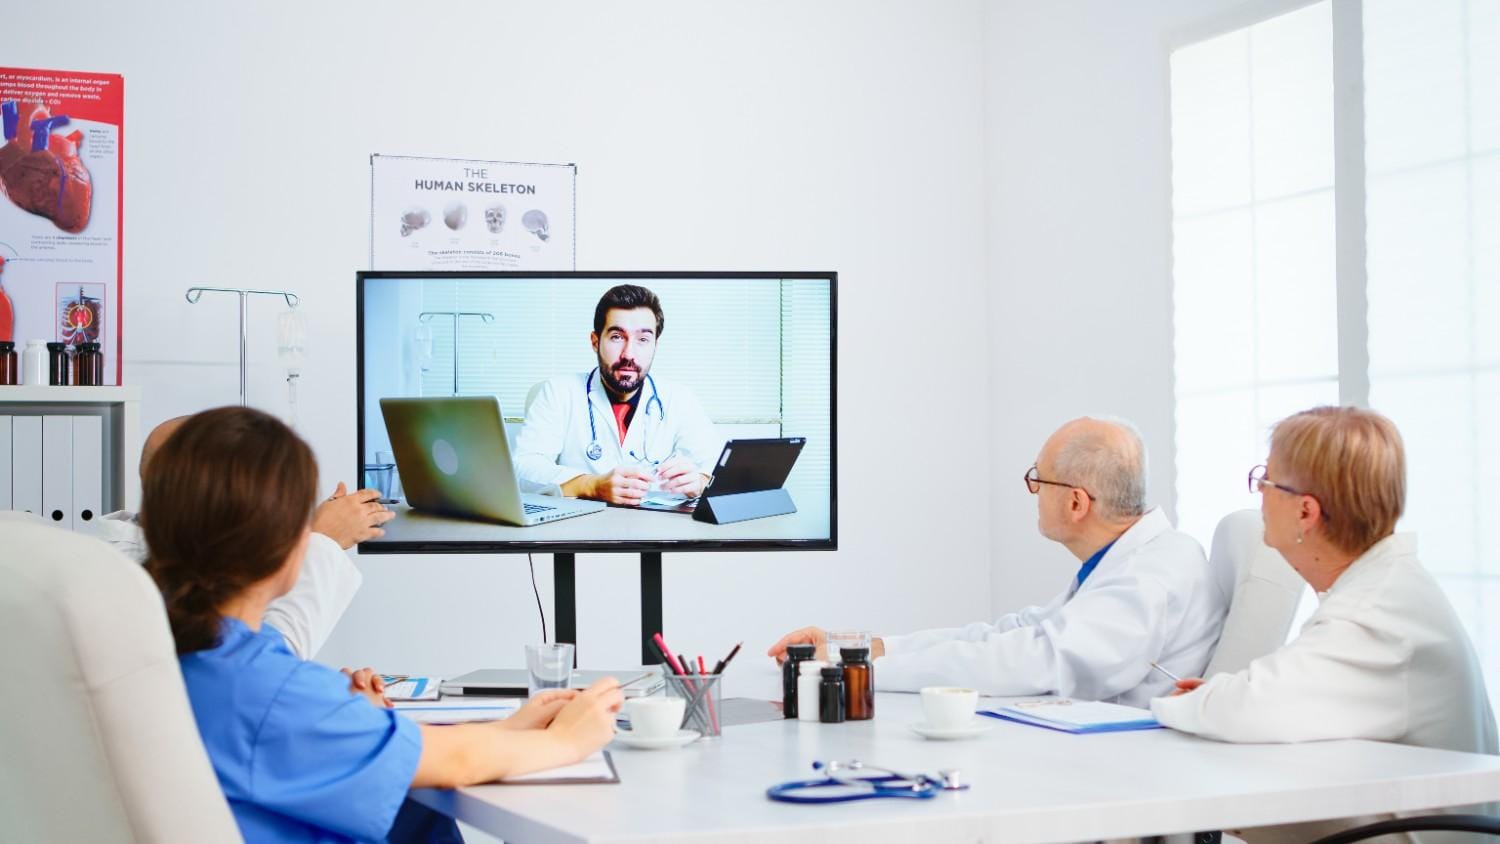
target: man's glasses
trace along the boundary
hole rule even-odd
[[[1252,493],[1263,491],[1267,487],[1271,487],[1293,495],[1309,495],[1311,494],[1270,480],[1267,476],[1267,467],[1263,464],[1253,467],[1249,472],[1247,478],[1248,490]]]
[[[1038,494],[1042,484],[1057,486],[1070,489],[1081,489],[1091,501],[1096,499],[1087,489],[1078,485],[1039,478],[1038,467],[1034,465],[1024,474],[1023,479],[1029,492],[1033,494]]]

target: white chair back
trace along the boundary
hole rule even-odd
[[[0,837],[12,841],[167,842],[240,841],[240,834],[202,744],[187,697],[160,594],[143,568],[96,539],[55,528],[27,514],[0,513],[0,646],[7,690],[0,700],[0,810],[5,828]]]
[[[1307,584],[1278,553],[1264,544],[1262,516],[1258,510],[1240,510],[1223,517],[1215,530],[1210,555],[1210,564],[1219,587],[1228,599],[1230,608],[1219,640],[1204,676],[1236,672],[1248,666],[1250,662],[1281,647],[1286,641],[1291,624]]]

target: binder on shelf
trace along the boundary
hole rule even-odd
[[[28,512],[41,516],[43,509],[43,488],[42,484],[43,466],[43,418],[39,416],[12,416],[12,508],[17,511]]]
[[[73,416],[72,447],[72,502],[71,513],[74,528],[82,528],[90,525],[102,515],[103,501],[103,423],[101,416]]]
[[[0,415],[0,511],[7,511],[12,510],[12,417],[8,415]]]
[[[70,530],[73,528],[73,416],[42,416],[41,472],[42,497],[40,515],[55,526]]]

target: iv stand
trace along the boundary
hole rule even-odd
[[[452,396],[459,396],[459,322],[461,317],[480,317],[485,324],[493,323],[494,319],[493,314],[485,312],[437,311],[425,311],[419,314],[419,323],[429,323],[432,317],[439,316],[447,316],[452,318],[453,330],[452,364],[453,380]]]
[[[239,298],[239,402],[241,406],[247,405],[247,317],[246,298],[250,295],[270,295],[283,297],[289,308],[295,309],[300,303],[299,297],[291,292],[217,287],[190,287],[185,294],[186,301],[191,304],[197,304],[204,292],[220,292],[237,294]]]

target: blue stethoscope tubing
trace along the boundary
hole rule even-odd
[[[591,435],[591,443],[586,452],[586,456],[591,460],[599,460],[603,453],[602,447],[598,441],[595,415],[591,400],[592,381],[599,370],[596,366],[587,377],[586,382],[585,396]],[[651,403],[655,401],[658,411],[659,422],[665,420],[664,409],[653,377],[648,373],[645,378],[652,391],[651,397],[647,399],[644,411],[649,417]]]
[[[852,777],[840,779],[828,778],[781,783],[768,788],[766,794],[769,799],[780,802],[803,804],[828,804],[880,798],[902,798],[929,799],[934,797],[944,788],[927,780],[914,787],[910,779],[892,775],[866,777]],[[870,790],[830,796],[821,796],[806,792],[825,787],[849,787],[856,782],[869,784]],[[899,787],[891,787],[883,784],[893,782],[904,783]]]

